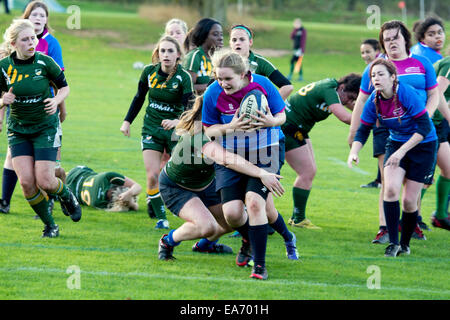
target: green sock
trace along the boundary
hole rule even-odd
[[[436,205],[437,203],[436,218],[439,219],[446,219],[447,217],[446,206],[447,206],[448,196],[450,192],[450,179],[448,179],[440,175],[438,178],[436,186]]]
[[[37,215],[38,215],[45,225],[51,226],[55,225],[55,223],[51,214],[49,211],[49,205],[48,201],[44,195],[39,189],[38,191],[35,195],[31,197],[26,199],[30,205]]]
[[[160,195],[159,190],[160,189],[153,189],[147,191],[147,196],[149,199],[151,203],[151,205],[158,220],[161,219],[167,220],[164,203],[163,202]]]
[[[310,190],[300,189],[302,188],[293,187],[293,198],[294,206],[292,218],[293,219],[295,223],[299,223],[305,219],[305,213],[307,201],[310,193]]]
[[[429,188],[422,188],[421,193],[421,200],[422,200],[424,196],[428,189]]]
[[[69,198],[70,194],[70,192],[66,185],[63,183],[61,179],[57,178],[56,178],[58,181],[58,187],[53,191],[49,192],[49,195],[56,196],[58,196],[64,199],[65,200]]]

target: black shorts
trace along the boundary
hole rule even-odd
[[[193,198],[198,197],[204,204],[207,208],[222,203],[219,194],[215,190],[215,180],[213,180],[207,188],[201,191],[194,191],[188,190],[180,186],[172,181],[167,175],[164,170],[162,170],[159,179],[159,188],[162,200],[166,206],[174,215],[178,216],[180,212],[186,203]]]
[[[240,200],[245,203],[245,197],[246,193],[250,191],[254,192],[258,194],[265,200],[268,198],[269,191],[259,178],[250,177],[243,175],[242,176],[238,183],[232,186],[225,187],[220,189],[221,200],[223,204],[224,204],[230,201],[236,200]]]
[[[433,177],[436,164],[437,154],[437,148],[438,144],[436,140],[428,142],[421,143],[416,146],[405,154],[405,155],[400,162],[399,166],[405,170],[405,176],[406,178],[420,183],[431,184]],[[405,143],[388,139],[384,161],[386,163],[390,156],[401,147]]]
[[[11,154],[12,158],[20,156],[29,156],[33,157],[35,161],[56,161],[57,155],[58,147],[44,148],[34,148],[32,141],[24,141],[24,142],[10,146]]]
[[[386,150],[386,144],[390,134],[388,128],[380,124],[379,127],[374,126],[372,133],[373,133],[373,157],[377,158],[379,156],[385,154]]]
[[[442,121],[437,125],[435,125],[436,133],[438,137],[438,142],[440,143],[447,142],[449,137],[450,132],[448,123],[446,119],[445,119]]]

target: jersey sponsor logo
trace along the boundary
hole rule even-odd
[[[149,107],[157,110],[169,112],[175,112],[175,109],[169,105],[163,105],[153,102],[149,104]]]
[[[260,190],[264,193],[268,192],[267,191],[267,187],[265,186]]]
[[[33,104],[38,103],[42,101],[42,95],[37,95],[35,96],[16,96],[15,102],[17,103],[24,104]]]
[[[405,69],[405,73],[419,73],[421,72],[420,67],[409,67]]]

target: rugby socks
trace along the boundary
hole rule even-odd
[[[181,244],[181,240],[180,242],[175,242],[173,238],[173,233],[174,233],[176,229],[172,229],[164,238],[167,244],[173,247],[177,246]]]
[[[243,239],[249,240],[249,219],[247,218],[246,222],[241,226],[234,229],[236,230],[242,235]]]
[[[49,202],[41,191],[42,190],[38,190],[38,191],[35,195],[31,197],[26,199],[30,205],[37,215],[38,215],[45,225],[52,226],[56,225],[51,214],[49,211]]]
[[[70,195],[70,191],[67,187],[62,181],[61,179],[57,178],[56,178],[58,181],[58,185],[56,189],[52,191],[49,192],[49,195],[52,196],[57,196],[65,200],[69,199]]]
[[[435,216],[438,219],[446,219],[447,217],[447,207],[448,199],[450,191],[450,179],[448,179],[441,175],[439,175],[436,186],[436,200],[437,208]]]
[[[401,244],[409,246],[410,240],[416,226],[418,213],[418,210],[414,211],[416,212],[408,213],[404,211],[402,213],[402,223],[401,221],[402,226],[401,237],[400,242]]]
[[[262,224],[264,225],[249,226],[249,238],[251,246],[254,263],[255,266],[259,266],[264,267],[265,265],[265,259],[267,240],[267,224]]]
[[[288,229],[283,218],[279,212],[278,211],[278,216],[276,221],[272,224],[270,224],[271,227],[282,236],[285,242],[292,241],[293,236],[292,235],[292,234]]]
[[[160,219],[167,220],[164,203],[163,202],[160,195],[159,188],[154,188],[156,189],[147,189],[147,201],[150,201],[152,207],[157,219],[160,220]]]
[[[399,243],[398,231],[400,215],[400,205],[398,200],[396,201],[391,202],[385,201],[383,201],[383,205],[385,214],[385,216],[390,243],[398,245]]]
[[[2,186],[2,199],[8,203],[6,204],[10,204],[10,203],[18,178],[14,170],[13,170],[5,168],[3,169]]]
[[[206,238],[202,238],[199,242],[198,240],[197,247],[202,251],[208,251],[212,249],[214,245],[218,242],[218,239],[214,241],[211,241]]]
[[[302,188],[293,187],[293,199],[294,205],[292,219],[293,219],[295,223],[299,223],[305,219],[305,214],[307,201],[310,194],[310,190],[300,189]]]

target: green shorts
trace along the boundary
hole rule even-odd
[[[161,127],[155,127],[153,128],[147,128],[142,132],[141,145],[142,150],[154,150],[163,153],[165,149],[167,153],[170,154],[177,143],[179,138],[174,132],[174,129],[169,130],[165,130]]]
[[[283,133],[284,133],[286,138],[285,143],[285,152],[289,151],[296,148],[306,145],[306,139],[310,139],[308,133],[301,129],[293,125],[284,123],[286,124],[282,126]]]

